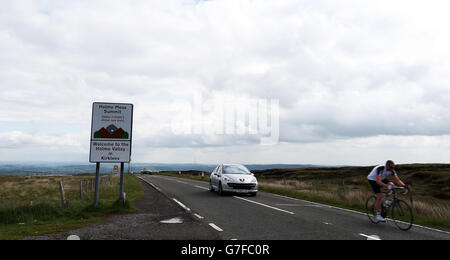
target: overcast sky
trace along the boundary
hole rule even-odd
[[[88,161],[92,101],[134,103],[133,148],[132,160],[136,162],[237,163],[300,163],[352,165],[374,165],[391,159],[399,163],[433,162],[449,162],[450,140],[450,26],[450,1],[382,0],[230,0],[60,1],[41,1],[1,0],[0,12],[0,161]],[[173,123],[180,114],[180,104],[195,106],[199,98],[204,117],[209,117],[207,105],[234,100],[248,105],[256,101],[278,101],[279,136],[275,144],[261,145],[259,135],[199,133],[183,134],[174,132]],[[193,116],[192,125],[198,123]]]

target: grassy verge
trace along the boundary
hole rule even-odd
[[[133,202],[144,194],[144,189],[139,179],[131,175],[125,175],[124,189],[127,195],[127,201],[124,205],[116,202],[119,195],[119,180],[118,176],[112,178],[111,182],[105,183],[99,189],[99,204],[97,208],[93,208],[93,190],[84,193],[84,197],[80,198],[79,185],[82,180],[92,179],[94,175],[65,175],[61,176],[20,177],[0,176],[0,187],[2,187],[0,194],[0,240],[11,239],[20,239],[24,237],[38,235],[61,232],[104,221],[108,215],[136,212]],[[60,195],[58,181],[63,179],[67,205],[63,207],[60,201]]]
[[[259,190],[261,191],[299,199],[352,210],[365,213],[365,199],[372,194],[364,177],[359,176],[354,179],[345,179],[341,178],[335,179],[329,178],[319,179],[315,178],[307,180],[299,180],[286,177],[274,179],[261,176],[257,176],[259,180]],[[418,191],[414,196],[414,223],[433,228],[450,231],[450,206],[448,201],[425,196],[427,189],[421,186],[416,186]],[[176,172],[162,172],[158,174],[207,182],[209,181],[209,175],[207,174],[202,178],[199,173],[191,172],[184,172],[180,175]],[[409,202],[408,198],[400,198],[405,200]]]

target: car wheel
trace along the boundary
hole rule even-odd
[[[214,189],[210,180],[209,187],[210,192],[214,192]]]
[[[225,195],[224,194],[222,187],[222,185],[223,184],[219,183],[218,194],[221,196]]]

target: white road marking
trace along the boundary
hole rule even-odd
[[[172,199],[184,209],[187,211],[191,211],[191,209],[185,206],[185,205],[174,198]]]
[[[71,235],[67,237],[67,240],[81,240],[79,236],[75,235]]]
[[[166,220],[160,221],[160,223],[169,224],[179,224],[183,223],[183,220],[182,219],[177,217],[178,218],[174,218]]]
[[[155,185],[151,183],[148,183],[155,188],[157,190],[161,192],[161,189]]]
[[[278,208],[274,207],[261,203],[250,200],[235,196],[232,196],[235,198],[246,201],[252,203],[262,206],[273,209],[279,211],[284,212],[289,214],[294,215],[295,213],[288,211]]]
[[[183,181],[179,181],[177,180],[178,183],[187,184],[189,183]]]
[[[208,190],[210,189],[208,188],[195,185],[194,187],[201,189]]]
[[[380,240],[382,239],[378,236],[376,235],[370,235],[370,236],[363,234],[360,233],[359,235],[360,235],[367,238],[367,240]]]
[[[195,216],[200,219],[204,219],[204,217],[199,215],[195,213],[194,212],[194,216]]]
[[[210,226],[216,230],[220,232],[224,231],[219,227],[213,223],[209,223]]]
[[[139,178],[147,183],[160,192],[161,192],[161,189],[152,183],[147,180],[146,180],[143,178],[137,177]]]
[[[292,204],[275,204],[276,206],[280,206],[295,207],[318,207],[322,208],[324,206],[318,205],[308,205]]]
[[[292,200],[299,201],[315,205],[323,207],[331,208],[340,210],[349,212],[356,213],[362,215],[367,215],[364,213],[352,210],[336,207],[328,205],[317,203],[305,200],[289,197],[281,195],[275,194],[269,194],[271,195],[287,199]]]

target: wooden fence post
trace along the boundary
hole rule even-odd
[[[83,195],[83,182],[84,181],[80,180],[80,199],[82,199]]]
[[[60,181],[59,182],[61,197],[62,208],[63,207],[67,206],[66,205],[65,195],[64,191],[63,182],[62,180]]]

